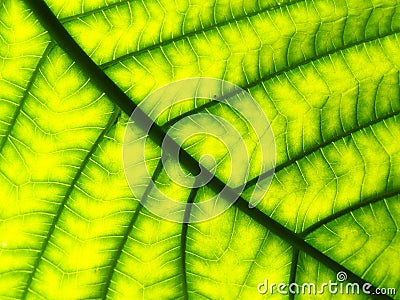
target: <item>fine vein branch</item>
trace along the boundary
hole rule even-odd
[[[107,125],[102,131],[99,135],[96,140],[93,144],[90,150],[85,157],[67,190],[61,203],[59,205],[55,217],[54,217],[49,230],[41,246],[41,249],[34,263],[33,267],[33,271],[28,275],[27,283],[22,295],[22,299],[26,299],[32,283],[47,248],[56,228],[58,222],[74,189],[84,170],[93,155],[106,134],[108,133],[116,119],[119,113],[119,109],[115,107],[114,113],[111,115]]]
[[[154,182],[156,181],[160,174],[162,170],[162,165],[160,160],[152,176],[152,179],[147,187],[145,192],[143,198],[136,208],[136,209],[129,223],[120,243],[112,260],[109,273],[108,273],[105,281],[105,285],[103,289],[103,295],[101,299],[106,300],[110,287],[111,282],[124,248],[132,231],[141,212],[143,208],[143,204],[146,200],[154,186]]]
[[[62,25],[43,0],[24,0],[26,4],[30,7],[35,14],[42,25],[50,34],[58,44],[77,64],[82,69],[95,85],[105,93],[109,99],[121,108],[126,114],[131,115],[135,109],[138,116],[136,122],[137,126],[144,128],[152,127],[148,134],[154,142],[160,145],[164,142],[175,147],[181,148],[172,138],[165,134],[162,128],[153,122],[148,115],[134,104],[131,100],[92,60],[75,41]],[[342,271],[346,272],[350,281],[362,284],[367,282],[306,242],[299,236],[256,208],[250,208],[248,203],[240,196],[235,203],[237,207],[256,221],[267,228],[272,232],[301,251],[303,251],[330,268],[337,272]],[[228,187],[219,179],[209,173],[211,179],[207,186],[217,193],[225,189],[224,197],[227,199],[237,199],[238,195],[235,191]],[[182,148],[180,152],[181,155],[180,160],[182,164],[187,170],[193,174],[198,174],[200,167],[198,162],[187,152]],[[392,299],[387,296],[381,296],[380,299]],[[172,149],[167,147],[165,150]]]

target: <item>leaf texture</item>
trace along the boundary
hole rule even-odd
[[[400,130],[399,124],[400,96],[400,2],[373,0],[211,1],[67,1],[59,0],[45,1],[57,23],[37,12],[41,1],[1,1],[0,22],[2,64],[0,71],[0,299],[249,299],[269,297],[275,299],[370,299],[373,295],[260,295],[256,286],[266,278],[272,282],[325,282],[335,279],[338,271],[345,270],[353,282],[369,282],[375,287],[400,288],[399,192],[400,186]],[[175,80],[199,76],[220,78],[241,86],[254,97],[269,119],[276,139],[277,166],[270,188],[258,206],[252,210],[246,206],[259,176],[257,155],[252,156],[250,177],[239,201],[222,215],[203,223],[181,224],[165,221],[145,209],[132,194],[124,176],[121,150],[129,113],[152,91]],[[170,109],[156,121],[157,126],[147,143],[146,157],[157,187],[181,202],[201,202],[215,194],[219,183],[226,184],[225,171],[229,166],[215,141],[205,135],[184,144],[183,149],[188,155],[184,165],[188,171],[204,153],[212,151],[221,167],[209,185],[196,189],[183,188],[170,180],[160,164],[160,140],[170,127],[186,117],[198,113],[221,116],[235,123],[250,148],[258,152],[245,124],[231,108],[217,102],[193,99]],[[50,24],[65,27],[65,33]],[[78,45],[70,43],[68,33]],[[398,299],[397,294],[385,297]]]

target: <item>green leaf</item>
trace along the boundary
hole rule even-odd
[[[0,2],[0,47],[2,63],[0,69],[0,293],[1,299],[169,299],[173,298],[250,299],[258,298],[293,299],[367,299],[375,297],[400,299],[398,295],[303,295],[259,294],[257,288],[265,279],[277,283],[323,283],[336,280],[336,272],[345,271],[349,282],[369,283],[378,288],[400,288],[399,192],[400,188],[400,85],[400,2],[376,0],[208,1],[123,1],[5,0]],[[214,219],[199,223],[172,223],[154,215],[143,207],[132,193],[125,178],[122,159],[122,145],[129,115],[149,93],[173,81],[200,76],[224,79],[246,89],[262,108],[270,121],[276,144],[276,169],[270,188],[256,208],[249,208],[248,203],[258,179],[268,180],[268,175],[258,173],[259,156],[252,156],[246,189],[232,207]],[[218,193],[227,184],[225,152],[218,152],[218,143],[204,135],[183,144],[181,163],[187,171],[193,173],[202,154],[212,152],[220,165],[211,181],[204,187],[189,190],[171,181],[160,163],[160,145],[169,127],[196,112],[225,118],[238,127],[247,145],[257,153],[257,147],[246,125],[232,108],[215,101],[191,99],[180,105],[174,106],[158,119],[149,134],[146,150],[146,159],[157,187],[180,202],[199,203]],[[150,122],[151,108],[144,108],[142,122]]]

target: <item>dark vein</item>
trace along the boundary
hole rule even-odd
[[[112,126],[119,113],[119,109],[115,108],[114,112],[110,117],[107,125],[102,131],[92,146],[90,150],[86,155],[77,172],[64,196],[64,197],[57,210],[45,239],[41,245],[41,249],[33,265],[33,271],[29,275],[26,286],[24,289],[21,299],[26,299],[29,290],[36,273],[41,262],[50,240],[55,230],[57,224],[60,218],[70,196],[89,161],[106,134],[108,133]]]
[[[39,21],[59,45],[76,63],[82,69],[95,85],[107,95],[111,101],[121,108],[129,117],[134,110],[137,117],[137,121],[136,125],[146,131],[150,128],[148,134],[151,139],[160,146],[163,142],[169,145],[175,145],[180,148],[174,140],[164,133],[162,129],[154,123],[152,119],[127,96],[93,61],[83,50],[65,29],[43,0],[24,0],[27,5],[32,9]],[[199,174],[200,168],[197,162],[183,149],[180,153],[180,159],[186,162],[185,166],[190,173],[194,174]]]
[[[121,6],[127,3],[134,2],[131,0],[121,0],[123,1],[113,3],[106,6],[97,8],[84,12],[74,15],[62,18],[59,19],[61,23],[65,24],[66,23],[76,20],[80,18],[83,18],[87,16],[96,14],[97,13],[109,10],[113,9],[112,8]]]
[[[313,246],[309,244],[298,235],[271,218],[267,216],[257,208],[249,208],[248,203],[244,199],[240,198],[234,204],[243,212],[249,216],[254,220],[268,229],[273,233],[300,251],[306,253],[335,272],[344,271],[348,276],[348,281],[360,284],[361,285],[369,283],[359,276],[337,262]],[[381,295],[379,296],[373,296],[374,299],[393,299],[386,295]],[[377,288],[373,285],[371,285],[371,290]]]
[[[341,51],[379,39],[395,34],[400,33],[400,30],[387,31],[389,32],[384,34],[380,34],[363,39],[359,41],[352,42],[322,53],[313,57],[306,59],[299,63],[294,64],[272,73],[264,76],[257,80],[244,86],[243,88],[246,89],[253,87],[271,78],[287,72],[294,69],[298,67],[320,59],[327,56],[331,55],[337,51]],[[174,38],[158,43],[124,55],[101,65],[101,67],[105,69],[131,57],[136,56],[167,45],[178,41],[184,38],[189,38],[195,35],[203,32],[205,30],[199,30]],[[235,20],[222,22],[219,26],[223,26],[233,21],[237,21]],[[300,0],[287,4],[290,5],[304,0]],[[248,17],[252,17],[250,13]],[[213,29],[212,27],[206,30]]]
[[[147,200],[147,198],[154,186],[154,183],[160,175],[163,168],[161,160],[160,160],[157,165],[155,170],[152,176],[152,179],[147,187],[143,196],[134,213],[118,247],[113,258],[112,262],[110,266],[110,271],[107,276],[105,280],[105,285],[104,287],[102,299],[106,300],[110,285],[118,263],[120,259],[121,255],[131,233],[143,207],[143,203]]]
[[[221,22],[217,22],[212,25],[204,27],[200,29],[185,33],[174,38],[164,40],[154,44],[150,46],[145,47],[139,50],[133,51],[110,61],[101,65],[103,68],[107,68],[131,57],[136,56],[167,45],[175,43],[181,40],[188,39],[194,36],[211,30],[217,28],[245,19],[250,18],[266,11],[294,5],[300,2],[304,2],[306,0],[295,0],[291,2],[284,5],[276,5],[269,7],[253,11],[253,12],[231,19],[226,20]]]
[[[298,267],[299,251],[297,248],[294,248],[293,251],[293,255],[291,265],[290,276],[289,281],[289,285],[293,283],[293,284],[296,283],[296,275]],[[289,300],[294,300],[296,294],[294,293],[289,292]]]
[[[181,241],[180,254],[181,260],[181,264],[183,280],[183,287],[184,299],[187,300],[189,296],[188,295],[187,277],[186,262],[186,253],[187,237],[188,227],[190,219],[191,209],[198,191],[198,188],[192,188],[187,203],[190,205],[187,205],[185,210],[183,224],[182,222]]]
[[[81,48],[57,19],[43,0],[36,1],[34,0],[23,0],[35,14],[41,24],[49,33],[63,50],[84,70],[86,74],[96,86],[100,87],[107,95],[111,95],[114,103],[120,107],[124,112],[130,115],[134,109],[131,104],[132,101],[120,90],[119,91],[115,89],[115,85],[108,76],[104,74],[101,70]]]
[[[295,0],[287,3],[282,3],[281,5],[277,5],[277,4],[264,7],[254,10],[251,12],[236,16],[232,16],[233,18],[220,22],[216,22],[213,24],[202,28],[198,30],[189,32],[178,37],[182,39],[190,36],[188,34],[192,35],[208,31],[214,28],[226,25],[230,23],[242,20],[270,10],[274,10],[280,8],[284,8],[300,2],[304,2],[307,0]],[[123,1],[111,4],[105,7],[95,9],[75,15],[59,19],[62,24],[81,18],[111,9],[134,1],[128,0]],[[176,40],[173,39],[169,39],[164,42],[171,43]],[[155,44],[160,46],[162,44]]]
[[[359,131],[367,128],[385,120],[392,118],[400,114],[400,109],[393,112],[382,116],[376,119],[374,119],[364,124],[362,124],[354,128],[339,135],[333,137],[320,144],[318,144],[304,152],[302,152],[285,162],[277,166],[274,170],[270,170],[254,178],[246,183],[245,190],[255,185],[258,181],[263,179],[272,175],[275,169],[275,173],[276,173],[289,166],[295,163],[309,155],[337,141],[345,138]]]
[[[138,113],[137,125],[145,129],[147,125],[152,124],[151,129],[147,135],[160,146],[163,141],[168,146],[164,148],[167,152],[171,149],[168,145],[176,145],[180,150],[182,164],[187,170],[193,174],[198,174],[200,169],[199,163],[183,149],[156,124],[141,110],[128,97],[91,59],[79,46],[68,33],[62,25],[57,19],[43,0],[24,0],[27,5],[33,10],[41,24],[45,27],[57,42],[63,49],[89,77],[95,85],[105,93],[111,101],[120,106],[123,111],[129,115],[136,109]],[[306,242],[295,233],[291,231],[261,211],[257,208],[250,208],[248,203],[241,197],[237,195],[236,191],[227,186],[218,178],[209,173],[211,179],[208,184],[208,188],[219,194],[225,187],[224,193],[220,195],[229,202],[233,199],[239,199],[233,204],[237,207],[244,213],[282,239],[298,249],[308,254],[336,272],[345,271],[348,275],[349,280],[363,284],[367,282]],[[380,295],[380,299],[392,299],[389,297]]]
[[[40,69],[52,48],[53,48],[54,44],[55,43],[50,42],[48,46],[46,48],[38,62],[34,71],[33,71],[29,81],[24,92],[23,96],[14,113],[10,122],[10,126],[8,127],[6,132],[1,142],[0,143],[0,153],[1,153],[7,141],[10,136],[13,129],[16,123],[16,121],[21,112],[25,102],[29,95],[29,93],[35,81]]]
[[[132,231],[140,213],[143,208],[143,205],[154,186],[154,183],[158,178],[161,173],[163,168],[162,162],[160,159],[153,174],[152,179],[143,196],[125,232],[119,245],[110,267],[110,271],[106,278],[106,282],[102,299],[106,300],[112,278],[121,255],[126,244],[129,236]],[[181,248],[180,252],[183,282],[182,282],[184,297],[185,300],[188,299],[188,293],[186,275],[186,243],[188,224],[190,216],[191,209],[192,205],[187,205],[184,216],[184,223],[182,224],[181,241]],[[187,203],[193,203],[197,193],[198,189],[192,189],[188,198]]]
[[[248,90],[277,76],[287,73],[295,69],[300,67],[330,56],[337,52],[342,51],[371,42],[393,35],[400,33],[400,30],[394,30],[386,33],[382,35],[378,35],[373,37],[344,45],[323,53],[300,62],[286,67],[282,69],[264,76],[259,79],[249,83],[241,87],[242,89],[238,90],[237,89],[237,93],[232,93],[228,96],[232,97],[243,90]],[[194,109],[189,112],[184,113],[168,121],[163,127],[170,127],[181,119],[193,114],[195,114],[219,104],[219,101],[211,101],[200,106]],[[224,100],[228,98],[226,96],[222,98],[217,98],[217,100]]]
[[[345,215],[358,209],[383,200],[392,197],[396,196],[400,194],[400,189],[398,189],[393,191],[387,192],[381,195],[377,195],[361,202],[350,206],[331,215],[315,223],[300,233],[299,234],[300,236],[305,238],[305,237],[319,228],[324,225],[340,217]]]

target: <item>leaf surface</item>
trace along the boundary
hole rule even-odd
[[[400,152],[399,102],[400,46],[398,34],[400,28],[399,1],[324,0],[310,1],[180,1],[46,1],[54,15],[46,20],[38,8],[43,1],[20,1],[4,0],[0,12],[1,52],[0,91],[0,240],[0,296],[9,299],[133,299],[174,298],[249,299],[267,297],[257,292],[257,285],[266,278],[272,282],[325,282],[335,279],[338,271],[345,270],[353,282],[369,282],[376,287],[400,288],[399,226]],[[240,200],[223,214],[207,222],[192,224],[172,223],[158,218],[141,206],[132,194],[124,177],[121,149],[129,113],[152,91],[172,81],[197,76],[221,78],[241,86],[254,97],[269,119],[276,139],[277,167],[270,188],[255,210],[246,206],[259,174],[255,171],[259,163],[257,156],[252,157],[250,176]],[[182,145],[188,155],[184,164],[188,171],[211,148],[220,167],[210,185],[197,189],[184,188],[172,182],[160,165],[160,140],[171,125],[196,112],[219,116],[235,122],[248,147],[258,152],[244,121],[229,107],[200,99],[193,99],[171,109],[160,117],[146,149],[146,158],[158,187],[178,201],[201,202],[213,195],[220,184],[226,184],[225,172],[229,165],[216,142],[204,135]],[[292,295],[274,293],[270,298],[293,299]],[[349,298],[349,295],[324,295],[315,298]],[[367,299],[366,295],[352,295],[353,299]],[[309,299],[310,295],[296,295],[294,298]]]

